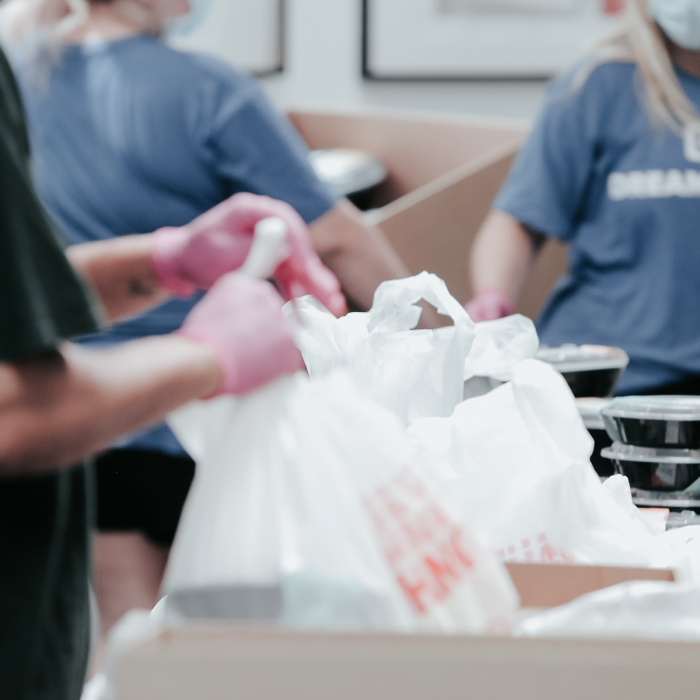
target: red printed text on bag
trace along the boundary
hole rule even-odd
[[[444,509],[427,487],[412,471],[407,468],[364,500],[370,514],[384,553],[399,583],[413,605],[421,613],[428,611],[432,605],[448,598],[474,568],[474,564],[464,545],[464,535],[461,528]]]

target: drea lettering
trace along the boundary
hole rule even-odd
[[[607,187],[609,198],[614,201],[633,199],[654,199],[676,197],[700,197],[700,171],[691,169],[682,170],[678,169],[665,170],[632,171],[627,173],[615,172],[610,174],[608,178]]]

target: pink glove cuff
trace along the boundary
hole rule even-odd
[[[480,322],[500,319],[514,314],[515,310],[513,304],[507,294],[501,290],[496,288],[490,288],[484,290],[464,306],[466,310],[474,322]]]
[[[200,334],[192,328],[184,327],[174,333],[205,344],[212,348],[218,357],[223,376],[221,384],[215,392],[206,398],[210,399],[223,394],[231,394],[238,395],[247,393],[265,384],[272,379],[277,372],[269,364],[264,362],[258,366],[250,361],[245,369],[238,357],[233,354],[230,348],[226,348],[210,335],[206,333]],[[279,352],[275,365],[280,374],[291,373],[305,369],[304,361],[299,351],[291,340],[288,345]]]
[[[210,346],[218,358],[223,379],[215,394],[242,394],[268,383],[280,375],[294,372],[304,367],[302,357],[294,341],[290,322],[281,311],[282,299],[267,282],[252,279],[230,272],[218,281],[187,317],[178,334]]]
[[[223,394],[237,394],[244,393],[247,389],[240,389],[243,384],[240,375],[240,364],[231,351],[227,351],[216,342],[213,338],[206,334],[199,334],[195,329],[184,327],[174,332],[175,335],[179,335],[207,345],[216,353],[222,373],[222,382],[214,393],[209,396],[205,397],[207,400]]]
[[[190,237],[185,229],[166,227],[155,231],[152,235],[152,244],[150,254],[150,263],[161,285],[173,293],[180,296],[191,296],[196,290],[195,285],[183,279],[179,268],[179,264],[184,249]]]

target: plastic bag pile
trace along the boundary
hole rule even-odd
[[[382,407],[361,397],[345,374],[337,373],[316,381],[302,374],[281,380],[239,401],[229,397],[189,405],[171,417],[170,424],[199,467],[184,509],[163,587],[181,607],[195,605],[198,617],[249,617],[252,603],[256,617],[296,628],[415,630],[481,632],[505,626],[517,605],[517,596],[508,577],[493,553],[473,536],[428,471],[418,450],[407,438],[398,420]]]
[[[264,619],[300,628],[419,630],[478,632],[508,629],[519,601],[502,562],[565,562],[676,568],[690,581],[700,582],[698,547],[672,532],[655,536],[632,503],[627,479],[615,477],[601,484],[589,461],[593,446],[565,380],[550,366],[533,359],[539,343],[532,322],[519,316],[475,325],[439,278],[424,272],[412,278],[384,283],[377,291],[371,311],[336,319],[312,298],[302,298],[284,308],[297,326],[297,340],[310,374],[287,378],[241,399],[225,397],[189,405],[170,417],[174,432],[197,461],[197,474],[183,513],[166,576],[165,589],[184,615]],[[433,330],[413,330],[419,319],[421,298],[452,319],[452,326]],[[464,381],[476,379],[498,388],[463,401]]]

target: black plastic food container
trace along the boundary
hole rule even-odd
[[[633,503],[639,507],[652,508],[667,508],[673,513],[680,514],[687,513],[686,520],[692,520],[688,517],[691,512],[700,513],[700,494],[692,492],[649,491],[633,488],[631,490]],[[687,522],[684,524],[699,524],[696,522]]]
[[[629,361],[627,354],[619,348],[593,345],[563,345],[557,348],[541,347],[536,358],[550,364],[563,375],[575,397],[597,397],[606,398],[611,397]]]
[[[601,412],[607,432],[614,441],[624,444],[650,448],[667,448],[691,450],[700,449],[700,397],[692,396],[629,396],[615,399]]]
[[[610,448],[602,449],[601,456],[612,461],[619,473],[627,477],[632,488],[648,491],[666,491],[673,492],[684,491],[695,484],[700,478],[700,452],[695,450],[677,450],[636,447],[615,442]]]

